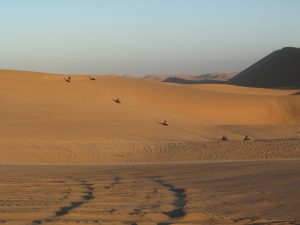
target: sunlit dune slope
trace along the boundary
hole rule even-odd
[[[294,95],[299,93],[293,89],[269,89],[250,87],[245,87],[232,85],[226,84],[228,85],[220,84],[196,84],[191,86],[204,90],[216,92],[225,93],[229,93],[245,95],[254,95],[259,96],[257,95],[264,96],[281,96]]]
[[[145,149],[145,143],[154,143],[159,146],[171,141],[198,141],[205,140],[215,134],[219,135],[224,132],[217,128],[225,125],[244,126],[287,125],[298,125],[300,121],[300,96],[290,95],[288,91],[246,89],[237,89],[233,86],[214,85],[208,88],[162,83],[133,78],[110,76],[100,76],[94,81],[87,76],[72,76],[71,82],[66,82],[63,75],[58,75],[16,71],[4,71],[0,72],[0,124],[1,162],[56,163],[72,163],[109,162],[113,158],[124,160],[128,159],[127,151],[123,156],[122,150]],[[159,123],[166,119],[170,126],[164,127]],[[123,103],[117,104],[112,99],[119,97]]]

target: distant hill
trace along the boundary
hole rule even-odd
[[[240,73],[234,77],[229,80],[229,83],[234,85],[254,87],[275,88],[300,88],[300,48],[286,47],[285,48],[275,51]]]
[[[226,80],[209,79],[205,78],[205,79],[200,78],[199,80],[194,79],[188,80],[190,79],[185,79],[177,77],[170,77],[162,81],[163,82],[171,83],[186,84],[215,84],[226,83]]]
[[[158,81],[160,82],[172,76],[175,76],[173,75],[166,74],[168,75],[165,74],[163,75],[152,74],[154,75],[149,75],[142,77],[142,79],[147,80]]]
[[[143,78],[144,79],[170,83],[189,84],[217,84],[224,83],[229,79],[236,75],[238,73],[232,72],[230,73],[215,73],[199,75],[149,75]]]

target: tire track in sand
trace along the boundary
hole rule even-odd
[[[154,178],[153,180],[163,186],[167,188],[168,188],[169,191],[172,192],[175,197],[175,199],[172,204],[174,207],[174,209],[170,211],[162,212],[166,215],[171,219],[175,219],[174,220],[184,217],[186,214],[185,207],[187,203],[187,197],[186,190],[182,188],[175,187],[174,185],[167,182],[161,179]],[[157,225],[170,225],[174,223],[172,222],[165,222],[161,223],[157,223]]]
[[[87,203],[91,200],[95,198],[95,197],[93,194],[94,189],[93,184],[88,182],[84,180],[82,180],[81,179],[80,184],[84,189],[83,194],[81,199],[77,201],[70,202],[69,205],[64,206],[55,212],[55,216],[44,220],[33,220],[31,224],[33,225],[42,224],[46,222],[52,222],[58,220],[59,218],[68,214],[73,210]]]

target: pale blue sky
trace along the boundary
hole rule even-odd
[[[154,73],[199,74],[210,72],[238,71],[243,69],[272,51],[287,46],[300,47],[300,1],[296,0],[0,0],[0,69],[18,69],[65,73],[90,73],[101,74],[108,73],[145,75]]]

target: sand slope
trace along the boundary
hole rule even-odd
[[[300,95],[291,95],[298,90],[289,91],[242,88],[221,85],[207,86],[168,84],[127,77],[101,76],[95,81],[89,80],[87,76],[73,76],[70,83],[64,81],[64,75],[43,74],[39,73],[2,70],[0,76],[0,163],[77,163],[95,163],[193,160],[202,159],[212,160],[216,159],[253,158],[252,154],[244,154],[245,149],[243,143],[238,142],[246,133],[257,139],[263,140],[267,139],[290,138],[292,142],[285,143],[271,142],[278,154],[270,154],[274,158],[299,158],[298,152],[282,154],[281,148],[291,145],[298,149],[298,126],[300,122]],[[215,140],[225,133],[237,143],[230,143],[226,146]],[[227,157],[227,150],[232,144],[238,152]],[[265,142],[252,142],[259,149],[265,149]],[[222,152],[223,158],[210,152],[211,148]],[[111,99],[121,97],[122,104],[117,104]],[[164,120],[168,120],[170,127],[165,127],[160,124]]]
[[[234,77],[229,80],[230,84],[245,86],[256,87],[279,88],[286,87],[300,87],[300,48],[287,47],[282,49],[275,51],[257,62]]]

